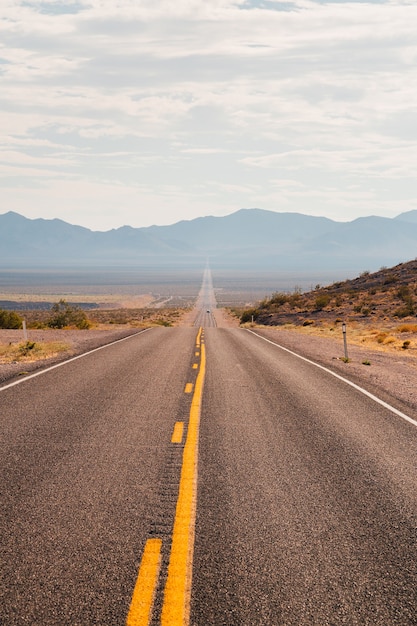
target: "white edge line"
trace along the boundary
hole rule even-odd
[[[269,343],[314,366],[326,372],[357,390],[396,415],[416,426],[417,426],[417,421],[410,417],[366,390],[340,375],[325,367],[307,358],[302,356],[283,346],[262,336],[255,332],[249,329],[245,329],[249,332],[259,338]]]
[[[88,355],[134,337],[135,337],[151,329],[152,328],[146,328],[138,332],[116,340],[93,349],[68,359],[46,368],[29,375],[25,376],[25,377],[0,387],[0,392],[17,385],[25,382],[30,379],[37,377],[59,367],[66,365],[72,362],[82,358]]]

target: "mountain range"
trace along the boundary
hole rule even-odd
[[[242,209],[224,217],[202,217],[169,225],[138,228],[127,226],[102,232],[70,224],[59,219],[29,219],[11,211],[0,215],[0,262],[3,267],[98,266],[185,266],[205,263],[208,258],[212,267],[282,270],[324,269],[365,270],[373,271],[382,266],[393,265],[413,259],[417,256],[417,209],[402,213],[394,218],[372,216],[359,218],[349,222],[340,222],[327,218],[310,216],[298,213],[281,213],[259,209]]]

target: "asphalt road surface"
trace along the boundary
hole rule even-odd
[[[209,329],[205,332],[208,355],[200,438],[199,483],[191,620],[192,624],[239,625],[408,625],[417,624],[417,545],[416,541],[417,501],[417,425],[401,419],[341,381],[243,330]]]
[[[411,626],[417,623],[416,467],[417,451],[417,422],[409,421],[329,373],[243,329],[218,328],[210,325],[202,332],[195,328],[154,328],[0,390],[1,424],[1,533],[0,624],[7,626],[173,625],[190,624],[202,626],[305,625]]]
[[[204,271],[202,284],[196,304],[195,308],[196,312],[194,323],[194,326],[207,328],[217,326],[215,315],[215,310],[217,306],[213,285],[211,271],[207,267]]]

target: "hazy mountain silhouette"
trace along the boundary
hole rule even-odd
[[[417,224],[417,210],[413,210],[406,212],[402,213],[394,218],[396,220],[409,222],[415,224]]]
[[[323,217],[316,217],[295,213],[279,213],[257,209],[243,209],[224,217],[204,217],[167,226],[153,226],[145,228],[123,227],[104,232],[94,231],[59,220],[29,219],[11,211],[0,216],[0,261],[3,266],[98,265],[189,264],[209,258],[212,266],[265,268],[272,269],[316,269],[333,268],[374,270],[382,265],[392,265],[415,258],[417,254],[417,210],[405,212],[392,219],[374,216],[365,217],[348,222],[339,222]]]

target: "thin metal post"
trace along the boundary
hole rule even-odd
[[[342,329],[344,345],[344,351],[345,359],[348,360],[347,340],[346,333],[346,323],[343,322],[342,325]]]

